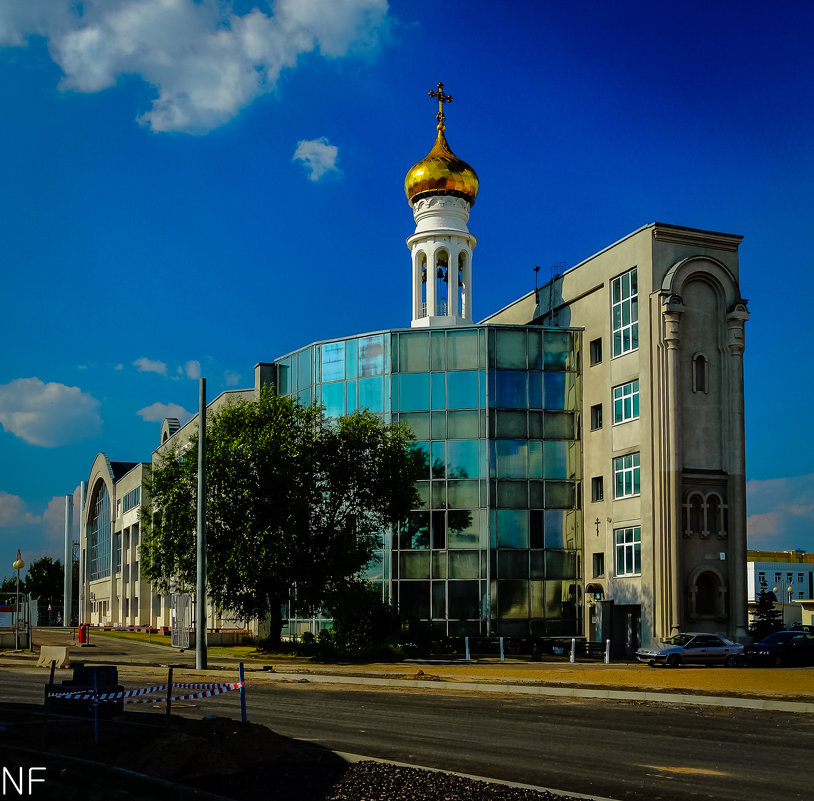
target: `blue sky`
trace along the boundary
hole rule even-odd
[[[198,375],[207,376],[210,394],[253,384],[252,367],[316,339],[410,324],[409,254],[404,241],[415,227],[403,191],[404,174],[433,144],[436,107],[426,94],[441,79],[455,99],[447,111],[449,144],[479,173],[481,189],[469,226],[480,242],[475,253],[474,315],[481,318],[534,287],[533,265],[575,264],[651,220],[741,234],[741,289],[750,306],[745,359],[750,546],[814,550],[814,474],[807,398],[814,395],[807,316],[814,292],[810,235],[814,213],[814,85],[808,3],[703,3],[574,2],[442,3],[419,0],[289,0],[278,2],[191,0],[10,0],[0,5],[0,181],[0,563],[8,576],[18,546],[26,559],[62,554],[63,496],[76,488],[100,450],[116,461],[149,461],[164,416],[196,408]]]

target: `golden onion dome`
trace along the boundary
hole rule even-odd
[[[471,166],[453,154],[447,142],[442,125],[439,125],[437,139],[432,149],[426,157],[410,168],[405,179],[405,191],[408,199],[411,203],[417,198],[429,195],[451,195],[464,198],[473,206],[478,192],[479,182],[476,172]]]

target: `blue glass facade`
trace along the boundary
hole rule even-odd
[[[383,535],[381,559],[369,569],[367,577],[381,584],[384,594],[410,624],[430,627],[439,635],[565,636],[579,633],[582,535],[578,503],[581,477],[578,411],[580,407],[579,366],[581,338],[579,331],[522,326],[475,326],[432,330],[393,330],[311,345],[274,362],[278,392],[323,405],[331,417],[366,407],[388,422],[405,422],[416,436],[412,447],[423,457],[424,472],[416,487],[422,504],[393,530]]]

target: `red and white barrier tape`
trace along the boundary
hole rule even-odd
[[[49,693],[47,697],[61,699],[106,701],[131,698],[150,694],[168,689],[168,684],[113,693],[98,693],[83,691],[60,693]],[[213,696],[232,690],[239,689],[245,685],[242,681],[233,683],[201,684],[173,683],[173,687],[188,689],[207,688]],[[145,699],[138,701],[130,701],[127,703],[148,703],[166,699]],[[204,692],[193,696],[182,696],[178,699],[174,698],[170,700],[179,700],[195,697],[205,697]]]
[[[234,682],[236,683],[218,685],[213,689],[191,694],[171,697],[169,700],[172,702],[178,701],[191,700],[215,696],[234,690],[240,689],[244,686],[244,682]],[[167,698],[158,698],[142,699],[137,699],[125,701],[125,703],[165,703]]]

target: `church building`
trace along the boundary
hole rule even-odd
[[[631,656],[637,647],[688,629],[715,632],[739,639],[746,637],[746,550],[743,381],[744,324],[749,315],[738,288],[738,236],[652,222],[477,323],[472,318],[476,239],[468,227],[479,189],[476,171],[453,153],[446,139],[444,104],[451,99],[438,84],[437,138],[428,155],[409,169],[404,185],[416,228],[407,239],[412,318],[409,326],[313,343],[255,368],[255,388],[237,394],[247,397],[269,384],[336,417],[362,407],[410,428],[426,468],[417,487],[422,504],[382,539],[380,558],[367,573],[409,626],[443,635],[611,639],[617,656]],[[181,430],[165,421],[161,446],[194,430],[195,418]],[[83,514],[82,548],[94,509],[89,500]],[[141,603],[143,613],[163,605]]]

